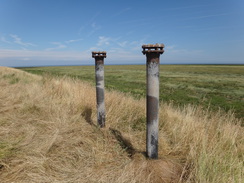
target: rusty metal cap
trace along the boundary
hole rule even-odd
[[[142,45],[143,50],[142,52],[143,54],[150,53],[157,53],[161,54],[164,52],[163,48],[165,47],[164,44],[160,44],[156,43],[158,44],[152,44]]]
[[[106,51],[99,51],[97,52],[92,52],[92,58],[99,57],[107,58],[106,57]]]

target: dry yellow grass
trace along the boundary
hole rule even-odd
[[[187,106],[183,109],[175,108],[169,105],[161,104],[160,113],[159,160],[147,160],[144,155],[145,147],[145,100],[136,100],[129,96],[118,92],[106,92],[105,96],[107,117],[105,129],[96,128],[96,112],[95,87],[81,81],[68,78],[55,78],[48,76],[40,77],[10,68],[0,67],[0,179],[2,183],[14,182],[18,183],[35,182],[41,183],[46,182],[71,183],[86,182],[117,182],[121,183],[134,182],[229,182],[243,182],[243,161],[244,143],[243,128],[238,124],[242,123],[231,114],[215,113],[204,111],[199,107]]]

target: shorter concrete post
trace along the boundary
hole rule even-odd
[[[95,69],[96,85],[96,89],[97,107],[97,122],[99,127],[105,127],[105,109],[104,92],[104,58],[106,58],[106,52],[92,52],[92,57],[95,58]]]
[[[159,59],[160,55],[164,52],[163,47],[164,49],[164,44],[157,44],[153,45],[149,44],[150,45],[144,45],[142,46],[143,50],[141,53],[146,54],[147,60],[147,107],[146,111],[147,119],[146,148],[146,152],[147,156],[151,159],[158,159],[158,125],[159,117],[158,113],[159,109],[159,67],[160,63]]]

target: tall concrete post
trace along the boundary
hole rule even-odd
[[[106,58],[106,52],[92,52],[92,57],[95,58],[95,68],[96,86],[96,90],[97,108],[97,122],[99,127],[105,127],[105,108],[104,91],[104,58]]]
[[[146,64],[147,72],[147,107],[146,111],[147,119],[146,148],[146,152],[148,157],[151,159],[158,159],[158,129],[159,113],[158,115],[159,107],[159,68],[160,62],[159,58],[162,53],[164,52],[163,47],[164,49],[164,44],[157,44],[153,45],[149,44],[150,45],[143,45],[142,47],[143,49],[142,53],[146,56],[147,60]]]

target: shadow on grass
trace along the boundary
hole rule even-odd
[[[117,130],[112,128],[109,128],[109,129],[114,136],[115,138],[118,142],[122,149],[124,149],[128,155],[129,158],[133,159],[133,157],[136,153],[140,153],[141,154],[145,157],[146,157],[146,152],[136,150],[133,146],[131,142],[127,139],[124,137],[123,136],[120,131]]]
[[[83,116],[84,117],[86,122],[92,126],[93,126],[97,127],[93,122],[91,118],[92,114],[92,108],[88,107],[87,106],[81,114],[81,116]]]

